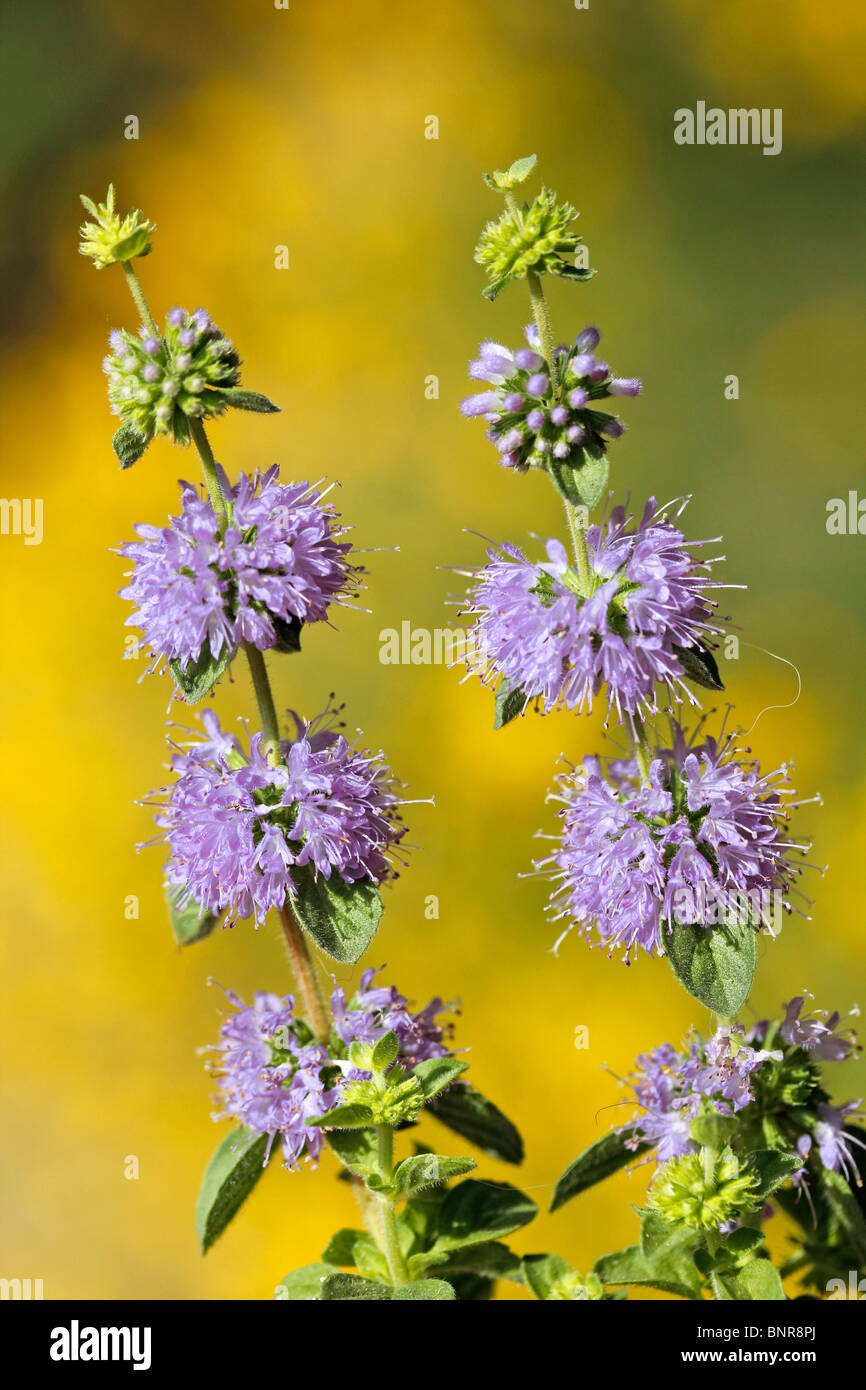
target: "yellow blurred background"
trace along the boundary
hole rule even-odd
[[[724,535],[730,611],[744,644],[724,673],[741,724],[795,697],[793,661],[804,678],[800,702],[762,715],[750,742],[767,769],[794,758],[799,789],[825,797],[802,814],[827,877],[814,880],[814,914],[763,944],[749,1018],[809,987],[820,1005],[845,1011],[865,993],[862,921],[864,602],[862,537],[826,534],[826,502],[863,484],[863,128],[866,111],[866,20],[858,0],[779,0],[763,9],[743,0],[588,0],[440,0],[436,5],[324,0],[113,3],[75,0],[11,10],[4,36],[2,150],[2,495],[44,498],[44,543],[0,536],[4,629],[0,676],[3,890],[1,1275],[44,1278],[46,1298],[267,1298],[287,1270],[317,1258],[333,1229],[357,1219],[329,1158],[317,1173],[268,1172],[244,1211],[204,1260],[197,1252],[192,1213],[203,1166],[224,1130],[209,1120],[212,1087],[196,1049],[215,1039],[221,997],[208,976],[243,993],[291,987],[277,928],[242,925],[179,953],[161,901],[161,850],[135,851],[152,826],[136,799],[163,781],[168,685],[124,658],[123,562],[110,549],[176,509],[178,478],[198,478],[196,457],[157,443],[128,474],[117,470],[100,365],[109,327],[136,325],[120,271],[94,272],[77,253],[78,192],[141,206],[160,228],[140,275],[158,319],[172,304],[205,305],[241,349],[245,385],[275,398],[283,413],[266,419],[234,413],[212,429],[213,446],[230,472],[280,463],[285,478],[339,479],[338,504],[369,556],[368,613],[340,613],[338,632],[310,631],[303,657],[271,661],[278,703],[315,714],[334,690],[373,747],[382,746],[421,804],[411,809],[412,864],[388,895],[385,922],[368,958],[419,1005],[438,992],[463,1004],[458,1030],[476,1084],[520,1123],[528,1153],[521,1172],[482,1159],[479,1174],[520,1182],[546,1211],[553,1182],[570,1159],[618,1118],[616,1081],[638,1052],[709,1021],[660,961],[621,966],[573,937],[554,958],[543,884],[526,878],[556,762],[600,747],[598,721],[529,717],[494,736],[489,693],[442,667],[380,664],[380,630],[452,625],[459,567],[479,561],[482,535],[521,542],[562,529],[553,489],[500,471],[482,428],[459,417],[467,361],[484,335],[515,344],[529,309],[519,285],[490,306],[471,255],[481,224],[498,209],[479,173],[534,150],[549,185],[576,203],[597,276],[588,286],[553,285],[550,305],[559,338],[597,321],[616,371],[645,379],[645,395],[623,411],[632,430],[612,451],[617,493],[695,494],[686,521],[690,537]],[[580,1268],[634,1238],[646,1171],[613,1180],[517,1235],[517,1249],[559,1251]],[[675,146],[672,112],[696,104],[784,108],[784,151]],[[253,709],[249,680],[241,668],[216,699],[225,720]],[[841,1099],[865,1089],[860,1063],[833,1069]],[[457,1153],[461,1141],[426,1120],[423,1137]],[[275,247],[289,247],[290,269],[274,269]],[[724,397],[727,375],[739,376],[739,400]],[[429,894],[439,897],[439,921],[424,918]],[[139,139],[123,138],[127,116],[138,116]]]

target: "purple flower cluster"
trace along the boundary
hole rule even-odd
[[[262,734],[253,734],[247,753],[236,738],[224,732],[212,710],[202,716],[208,738],[175,752],[171,763],[177,779],[159,792],[157,822],[171,851],[165,877],[180,907],[192,901],[213,914],[228,913],[228,922],[251,918],[260,924],[270,908],[279,908],[296,894],[293,874],[307,867],[327,879],[335,872],[348,884],[367,877],[378,884],[392,872],[389,855],[406,831],[397,818],[397,783],[381,755],[360,752],[332,728],[300,725],[297,739],[283,743],[280,762],[271,761],[262,748]]]
[[[182,671],[204,654],[217,658],[226,647],[233,650],[245,641],[264,651],[279,643],[286,624],[324,621],[330,604],[352,589],[358,572],[346,559],[352,545],[338,538],[343,534],[333,507],[323,502],[322,494],[306,483],[281,485],[276,466],[261,476],[241,475],[236,486],[226,492],[227,516],[222,518],[191,484],[182,484],[181,513],[166,527],[137,525],[138,540],[123,546],[119,553],[134,563],[129,582],[120,595],[137,606],[126,624],[143,629],[142,647],[149,647],[156,660],[176,661]]]
[[[414,1014],[409,1010],[406,999],[392,986],[375,985],[374,980],[380,970],[368,969],[362,973],[359,989],[347,1004],[343,987],[336,987],[331,996],[333,1027],[340,1039],[347,1045],[354,1040],[373,1045],[387,1032],[395,1032],[400,1044],[399,1057],[412,1068],[422,1061],[447,1055],[449,1050],[444,1041],[446,1033],[436,1019],[447,1007],[440,998],[433,998],[424,1009]]]
[[[293,999],[259,991],[250,1007],[231,991],[226,995],[236,1012],[224,1019],[217,1048],[220,1060],[210,1068],[218,1080],[222,1109],[213,1118],[232,1117],[257,1134],[279,1135],[286,1166],[295,1170],[303,1157],[316,1164],[323,1142],[323,1129],[306,1125],[338,1104],[347,1082],[362,1076],[345,1061],[349,1044],[355,1040],[373,1044],[388,1032],[395,1032],[400,1044],[399,1059],[407,1071],[427,1058],[447,1056],[446,1031],[435,1019],[446,1006],[437,998],[414,1015],[396,988],[373,985],[377,970],[366,970],[361,977],[360,988],[347,1004],[344,988],[336,987],[331,996],[332,1031],[326,1043],[313,1040],[306,1024],[295,1016]]]
[[[594,697],[607,688],[608,718],[613,710],[619,719],[658,712],[657,686],[666,690],[669,704],[684,693],[695,702],[684,680],[687,673],[681,654],[722,631],[713,620],[714,603],[706,592],[722,584],[710,577],[709,562],[696,563],[689,550],[710,542],[689,542],[651,497],[637,526],[623,507],[613,508],[605,524],[591,526],[586,534],[590,577],[588,594],[560,541],[547,541],[547,563],[533,563],[512,544],[488,552],[489,563],[474,573],[467,612],[475,617],[467,664],[488,685],[503,677],[524,693],[527,702],[535,697],[546,714],[559,707],[579,711],[592,708]]]
[[[627,1143],[633,1149],[645,1143],[653,1145],[659,1163],[694,1150],[696,1146],[689,1137],[690,1123],[698,1114],[703,1098],[709,1098],[720,1115],[731,1116],[753,1101],[750,1073],[769,1060],[781,1060],[782,1053],[756,1050],[746,1044],[742,1027],[722,1027],[708,1040],[696,1039],[685,1053],[679,1053],[668,1043],[636,1058],[637,1071],[624,1082],[632,1091],[640,1113],[625,1129],[629,1136]]]
[[[594,926],[603,945],[624,951],[626,961],[638,946],[651,955],[664,952],[663,930],[678,922],[712,927],[746,922],[775,934],[781,910],[793,910],[786,896],[799,869],[791,855],[808,847],[791,841],[786,832],[788,815],[796,803],[783,804],[779,792],[790,780],[785,766],[766,776],[734,746],[734,734],[696,744],[700,723],[689,740],[672,720],[672,747],[656,749],[646,782],[641,782],[636,761],[588,758],[558,779],[562,838],[553,853],[535,866],[558,882],[550,904],[556,918],[569,922],[559,941],[575,926],[586,932]]]
[[[470,377],[488,383],[492,389],[471,395],[460,406],[466,417],[483,417],[490,425],[489,438],[495,444],[504,466],[526,472],[531,467],[544,467],[551,457],[562,461],[589,444],[603,448],[606,440],[619,438],[626,428],[617,418],[591,408],[592,403],[610,397],[636,396],[642,387],[639,380],[612,377],[608,364],[593,355],[601,337],[597,329],[590,326],[579,335],[573,349],[561,344],[556,350],[554,364],[548,364],[541,354],[538,329],[532,324],[525,331],[528,347],[514,350],[488,340],[481,345],[479,358],[470,363]]]
[[[228,991],[228,999],[237,1012],[224,1020],[220,1030],[220,1063],[212,1068],[218,1079],[223,1107],[213,1118],[233,1117],[253,1132],[274,1137],[279,1134],[286,1167],[296,1169],[303,1157],[315,1163],[325,1140],[321,1129],[307,1126],[307,1120],[319,1117],[338,1103],[339,1077],[336,1086],[323,1080],[323,1069],[330,1063],[326,1046],[308,1040],[308,1030],[297,1027],[292,996],[281,998],[273,993],[257,992],[252,1006],[246,1006],[238,996]]]
[[[837,1032],[840,1014],[820,1014],[799,1023],[803,997],[785,1006],[786,1014],[778,1028],[763,1021],[747,1033],[741,1026],[721,1027],[707,1040],[696,1035],[683,1052],[666,1044],[636,1058],[636,1069],[623,1083],[631,1092],[637,1108],[635,1115],[619,1132],[625,1134],[627,1147],[634,1149],[650,1144],[658,1164],[698,1148],[690,1137],[690,1124],[708,1099],[718,1115],[733,1116],[761,1102],[755,1091],[755,1074],[782,1066],[798,1052],[805,1052],[808,1060],[847,1060],[860,1049],[851,1030]],[[798,1186],[806,1179],[806,1161],[814,1150],[824,1167],[853,1176],[856,1171],[849,1145],[860,1142],[845,1130],[846,1121],[855,1114],[861,1102],[855,1101],[836,1107],[820,1099],[814,1107],[792,1106],[787,1113],[793,1125],[800,1127],[811,1114],[811,1132],[802,1131],[793,1142],[805,1165],[791,1180]],[[761,1046],[768,1036],[787,1044],[787,1053],[779,1049],[763,1050]]]

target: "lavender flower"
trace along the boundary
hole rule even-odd
[[[226,496],[227,516],[219,517],[210,502],[191,484],[182,484],[181,511],[167,527],[137,526],[138,541],[122,546],[119,553],[134,563],[129,582],[120,595],[137,605],[126,624],[143,630],[140,646],[150,648],[156,665],[162,660],[177,662],[181,672],[207,654],[215,658],[247,641],[262,651],[280,644],[292,624],[325,621],[330,604],[356,591],[358,570],[346,559],[352,546],[344,540],[336,512],[317,489],[305,483],[281,485],[276,466],[260,476],[242,475]]]
[[[721,1026],[708,1040],[693,1032],[681,1052],[667,1044],[637,1057],[634,1071],[621,1082],[635,1101],[634,1115],[619,1129],[629,1149],[650,1145],[657,1164],[697,1150],[690,1134],[691,1123],[709,1101],[718,1116],[737,1117],[748,1147],[765,1147],[764,1116],[770,1116],[774,1129],[803,1160],[803,1166],[792,1178],[796,1187],[805,1184],[810,1156],[827,1168],[848,1175],[854,1171],[850,1146],[861,1142],[845,1130],[846,1121],[858,1111],[860,1100],[835,1107],[827,1103],[821,1078],[804,1043],[791,1035],[790,1018],[800,1013],[802,998],[784,1006],[785,1015],[780,1023],[761,1022],[746,1032],[742,1026]],[[845,1041],[846,1050],[835,1049],[827,1060],[845,1060],[857,1047],[852,1034]],[[761,1046],[767,1041],[787,1043],[786,1049]]]
[[[482,416],[491,426],[488,436],[495,445],[504,466],[522,471],[547,465],[550,459],[567,460],[584,447],[602,451],[606,439],[618,438],[626,427],[611,415],[591,408],[593,403],[610,397],[635,396],[641,391],[641,381],[613,377],[607,364],[593,355],[600,336],[596,328],[585,329],[572,349],[560,344],[552,365],[542,357],[537,327],[530,325],[524,330],[529,347],[513,351],[490,340],[482,343],[479,357],[470,364],[469,375],[492,388],[467,397],[460,406],[466,417]]]
[[[330,1060],[325,1045],[311,1041],[308,1027],[294,1017],[294,1002],[291,994],[281,998],[273,993],[257,992],[252,1006],[246,1006],[236,994],[228,992],[228,999],[237,1012],[224,1020],[220,1030],[220,1063],[212,1069],[218,1078],[223,1108],[213,1119],[231,1117],[258,1134],[279,1135],[286,1167],[296,1169],[303,1157],[315,1165],[324,1141],[322,1129],[307,1126],[307,1120],[323,1115],[337,1103],[340,1086],[324,1079]],[[269,1143],[266,1163],[272,1148]]]
[[[816,1060],[846,1060],[854,1055],[859,1049],[852,1030],[837,1031],[842,1020],[838,1012],[829,1013],[821,1009],[803,1016],[802,1011],[805,1001],[805,995],[794,998],[787,1006],[785,1017],[780,1029],[781,1034],[788,1045],[800,1047]],[[848,1017],[859,1017],[859,1009],[854,1009]]]
[[[307,1125],[340,1103],[354,1082],[365,1076],[345,1060],[352,1041],[374,1043],[393,1030],[400,1043],[401,1074],[408,1077],[418,1062],[450,1053],[444,1040],[448,1031],[437,1024],[436,1017],[446,1006],[437,998],[415,1015],[409,1010],[406,999],[393,987],[372,985],[378,970],[364,971],[359,989],[347,1006],[343,987],[336,987],[331,995],[332,1028],[327,1043],[314,1040],[306,1023],[295,1016],[293,997],[257,992],[250,1007],[231,991],[226,994],[235,1011],[222,1022],[218,1046],[219,1061],[210,1068],[218,1080],[222,1109],[213,1118],[232,1117],[257,1134],[279,1135],[286,1167],[296,1169],[303,1158],[316,1164],[323,1142],[323,1128]]]
[[[657,749],[650,766],[648,783],[642,783],[634,760],[603,761],[593,756],[558,778],[557,799],[561,800],[561,840],[553,853],[535,865],[558,883],[550,903],[555,917],[569,922],[559,941],[575,926],[586,934],[594,928],[610,953],[621,947],[627,962],[638,946],[651,955],[664,953],[664,931],[677,922],[699,923],[706,927],[744,921],[775,934],[780,909],[793,910],[786,895],[801,870],[792,859],[808,846],[791,841],[786,832],[788,815],[797,802],[783,803],[780,794],[790,780],[786,766],[766,775],[735,746],[733,733],[696,743],[703,720],[688,739],[679,725],[672,721],[672,747]]]
[[[710,577],[709,566],[716,561],[696,562],[689,551],[710,541],[689,542],[651,497],[637,526],[624,507],[613,508],[605,524],[591,526],[586,534],[591,583],[587,594],[560,541],[547,541],[547,562],[533,563],[512,544],[488,551],[488,564],[474,573],[467,612],[475,618],[467,660],[471,671],[491,686],[503,677],[548,714],[559,707],[580,712],[593,707],[594,699],[607,687],[607,718],[615,710],[618,719],[658,712],[658,686],[666,692],[669,705],[683,694],[696,703],[684,681],[689,672],[684,654],[722,631],[713,619],[715,604],[707,592],[722,585]]]
[[[395,1032],[400,1045],[399,1056],[410,1068],[427,1059],[448,1055],[449,1049],[445,1043],[446,1031],[436,1021],[446,1006],[440,998],[433,998],[423,1010],[414,1014],[409,1011],[406,1000],[393,986],[373,985],[381,969],[366,969],[362,974],[359,989],[347,1004],[343,986],[336,987],[331,996],[331,1009],[335,1033],[347,1045],[354,1040],[373,1045],[388,1032]]]
[[[193,901],[204,911],[228,914],[228,925],[240,918],[262,922],[269,909],[281,907],[295,896],[297,872],[308,869],[328,879],[336,872],[347,884],[365,878],[381,883],[392,872],[390,856],[406,831],[397,818],[397,783],[381,754],[362,753],[328,725],[299,725],[297,737],[281,744],[281,761],[275,764],[262,750],[262,734],[255,733],[246,752],[237,739],[222,730],[213,711],[202,716],[208,739],[176,750],[171,761],[177,779],[159,793],[157,821],[171,852],[165,876],[180,908]]]

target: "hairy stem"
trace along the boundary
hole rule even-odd
[[[581,586],[584,597],[589,597],[591,589],[591,579],[585,530],[575,509],[567,499],[563,498],[564,507],[570,533]]]
[[[378,1198],[383,1248],[393,1286],[399,1287],[407,1283],[409,1278],[406,1262],[399,1243],[394,1204],[391,1199],[382,1194]],[[393,1131],[391,1126],[377,1126],[378,1140],[378,1161],[380,1174],[385,1181],[390,1181],[393,1176]]]
[[[644,722],[636,715],[633,720],[632,731],[632,745],[642,783],[649,786],[649,771],[652,758],[651,750],[647,738]]]
[[[250,643],[244,643],[243,648],[250,668],[264,736],[265,747],[272,756],[272,761],[279,762],[280,750],[279,723],[276,708],[263,653]]]
[[[326,1041],[330,1030],[330,1016],[320,986],[315,963],[311,955],[305,938],[290,906],[287,902],[278,910],[290,963],[302,997],[307,1021],[318,1039]]]
[[[210,500],[218,516],[224,516],[226,512],[226,503],[222,491],[215,458],[202,422],[198,418],[188,417],[191,438],[198,452]]]
[[[140,315],[143,324],[154,337],[161,338],[159,330],[151,313],[136,273],[129,261],[123,261],[122,265],[128,286]]]

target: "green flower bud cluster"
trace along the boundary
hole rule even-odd
[[[80,253],[92,259],[97,269],[147,255],[151,251],[150,237],[157,228],[137,209],[132,209],[122,219],[115,209],[115,188],[110,184],[105,204],[97,204],[83,194],[80,201],[95,220],[85,222],[80,229],[81,241],[79,247]]]
[[[486,268],[490,284],[484,292],[488,298],[494,298],[509,280],[525,278],[530,272],[538,275],[550,273],[571,278],[587,279],[592,272],[577,269],[562,258],[574,254],[582,239],[569,228],[579,213],[569,202],[558,203],[555,193],[545,187],[530,204],[525,202],[520,209],[513,202],[502,215],[485,226],[475,252],[475,261]]]
[[[604,1288],[597,1274],[591,1272],[584,1277],[575,1270],[554,1282],[546,1296],[544,1301],[602,1301],[604,1297]]]
[[[190,315],[183,309],[172,309],[167,316],[165,336],[161,340],[142,328],[141,337],[117,329],[110,337],[111,351],[102,364],[108,377],[108,395],[113,413],[147,442],[156,435],[171,437],[175,443],[186,443],[189,438],[189,418],[221,415],[233,401],[224,393],[238,386],[240,359],[231,341],[224,337],[202,309]]]
[[[341,1100],[343,1105],[364,1105],[371,1111],[370,1124],[394,1127],[415,1120],[424,1103],[424,1093],[417,1079],[413,1075],[406,1076],[401,1067],[396,1066],[386,1074],[375,1073],[372,1079],[349,1082],[344,1088]]]
[[[649,1188],[647,1206],[671,1223],[680,1223],[699,1229],[718,1229],[728,1221],[735,1220],[754,1208],[756,1201],[754,1194],[759,1182],[757,1174],[742,1165],[730,1149],[726,1148],[715,1156],[710,1149],[699,1153],[689,1153],[669,1160],[659,1168]]]

